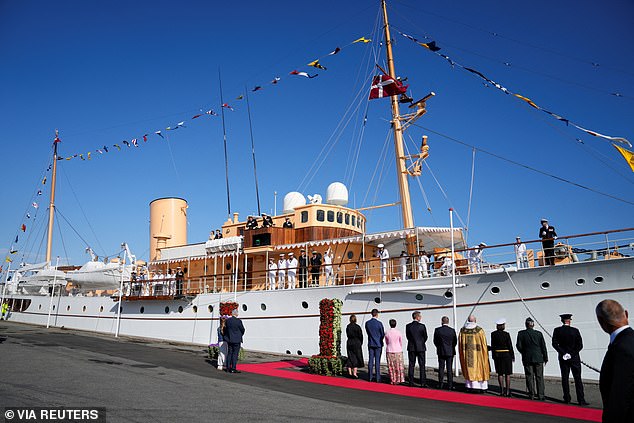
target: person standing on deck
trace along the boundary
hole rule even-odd
[[[557,239],[557,235],[553,226],[550,226],[548,220],[542,217],[541,221],[541,225],[539,232],[539,238],[542,239],[542,244],[544,257],[544,261],[545,265],[554,265],[554,240]]]
[[[334,275],[332,263],[333,257],[332,251],[330,245],[329,248],[325,251],[323,256],[324,270],[325,278],[326,282],[326,286],[334,285]]]
[[[384,244],[378,244],[377,256],[380,260],[381,282],[387,282],[387,268],[389,259],[389,255],[388,251],[384,248]]]
[[[285,222],[284,222],[282,227],[285,228],[291,229],[293,228],[293,224],[290,219],[289,217],[285,217]]]
[[[305,249],[301,249],[299,259],[298,258],[299,264],[299,282],[300,288],[306,288],[308,283],[308,258]]]
[[[322,261],[320,257],[316,251],[312,251],[312,257],[310,258],[311,272],[311,287],[319,287],[319,279]]]
[[[298,260],[294,257],[294,253],[290,251],[289,257],[287,261],[287,269],[288,289],[296,289],[296,276],[298,264]]]
[[[407,280],[408,260],[408,256],[406,251],[402,251],[399,257],[399,268],[400,280]]]
[[[482,267],[483,257],[482,259],[483,252],[483,248],[488,245],[482,241],[478,246],[472,247],[468,252],[468,257],[470,265],[470,269],[471,273],[478,273],[482,271]]]
[[[182,296],[183,294],[183,290],[184,272],[182,271],[180,266],[178,266],[175,273],[176,291],[176,295],[178,296]]]
[[[430,261],[428,256],[425,251],[423,251],[420,256],[418,262],[418,278],[425,278],[429,277],[428,268],[429,270],[429,265]]]
[[[284,254],[280,254],[277,267],[278,269],[278,284],[277,289],[283,289],[285,288],[286,280],[286,271],[288,264]]]
[[[273,257],[270,257],[269,260],[268,267],[268,271],[267,275],[268,279],[268,290],[275,290],[276,285],[277,271],[277,265]]]
[[[516,257],[516,264],[518,269],[528,268],[529,266],[528,262],[527,249],[525,244],[521,242],[521,240],[519,236],[516,237],[516,242],[514,246],[515,253]]]
[[[488,389],[488,381],[490,377],[490,367],[486,337],[484,330],[476,324],[476,316],[470,315],[463,328],[461,328],[459,338],[459,353],[461,366],[465,381],[465,387],[469,390],[474,390],[483,392]]]

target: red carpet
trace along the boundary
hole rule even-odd
[[[321,376],[297,371],[288,371],[293,367],[307,367],[307,359],[293,361],[285,361],[256,364],[245,364],[239,365],[239,369],[244,372],[252,373],[306,382],[333,386],[419,398],[510,410],[535,414],[539,414],[597,422],[601,421],[601,410],[568,405],[520,399],[497,397],[433,389],[411,388],[407,386],[371,383],[367,381],[336,377]]]

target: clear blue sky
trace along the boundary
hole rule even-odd
[[[381,34],[376,32],[379,1],[260,2],[156,1],[4,1],[0,1],[0,67],[4,197],[0,211],[0,239],[6,252],[19,231],[19,248],[43,255],[43,227],[49,184],[41,186],[55,129],[60,129],[60,155],[92,152],[92,161],[60,161],[57,207],[74,229],[59,217],[54,253],[78,265],[85,261],[83,237],[100,255],[116,253],[125,240],[137,255],[147,259],[149,240],[149,202],[166,195],[185,198],[189,204],[189,242],[201,242],[227,218],[221,121],[219,117],[190,120],[200,109],[220,111],[219,68],[222,73],[224,100],[236,109],[226,112],[232,209],[243,217],[257,211],[246,103],[235,98],[259,84],[264,90],[250,93],[262,210],[272,211],[277,190],[279,211],[284,193],[299,189],[303,194],[324,193],[329,182],[344,181],[351,186],[350,201],[359,207],[398,200],[391,143],[387,160],[380,159],[389,126],[389,100],[365,101]],[[599,3],[588,1],[480,2],[426,2],[405,0],[389,2],[391,23],[398,29],[420,39],[430,35],[448,56],[588,129],[634,140],[634,3],[624,0]],[[423,134],[429,135],[431,169],[465,224],[468,213],[472,150],[442,137],[438,133],[633,203],[634,175],[609,143],[567,126],[490,86],[394,32],[397,74],[407,78],[415,98],[434,90],[438,95],[428,102],[428,112],[409,133],[412,149]],[[511,242],[518,233],[528,239],[536,238],[540,217],[548,217],[562,235],[632,226],[633,205],[584,190],[479,152],[476,156],[469,243],[483,240],[490,244]],[[418,182],[411,181],[416,225],[448,225],[448,202],[426,168],[421,182],[433,212],[428,214]],[[399,228],[399,209],[391,208],[368,213],[370,232]],[[169,142],[152,135],[144,145],[140,136],[184,121],[187,127],[169,133]],[[326,72],[305,65],[340,46],[343,52],[322,59]],[[358,162],[353,158],[366,108],[368,117]],[[321,74],[312,80],[287,75],[293,69]],[[99,156],[96,149],[118,143],[124,149]],[[324,147],[329,152],[323,165],[308,172]],[[121,142],[137,137],[142,146],[128,149]],[[374,43],[345,46],[362,36],[374,39]],[[33,200],[42,205],[34,222]],[[343,118],[349,108],[361,110],[350,118]],[[275,87],[269,83],[276,76],[283,78]],[[44,196],[33,196],[42,187]]]

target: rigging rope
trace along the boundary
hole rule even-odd
[[[542,330],[546,333],[548,337],[552,339],[552,335],[541,323],[534,314],[530,308],[529,308],[510,275],[507,268],[503,267],[505,272],[515,291],[518,297],[526,309],[529,314]],[[593,370],[598,373],[600,373],[600,370],[588,364],[581,360],[581,363],[588,368]]]
[[[426,166],[437,185],[447,202],[452,208],[463,227],[466,227],[465,223],[458,212],[457,209],[452,203],[442,186],[431,169],[431,168],[427,162],[428,161],[424,161],[425,166]]]
[[[583,189],[627,204],[634,205],[634,202],[609,194],[603,192],[572,181],[564,178],[538,169],[528,165],[526,165],[516,161],[477,147],[473,145],[428,128],[415,123],[411,124],[419,127],[442,137],[451,141],[476,150],[512,164],[557,180]]]

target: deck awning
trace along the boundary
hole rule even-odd
[[[312,241],[275,246],[275,250],[291,250],[303,247],[321,246],[334,244],[359,243],[365,242],[366,244],[375,245],[382,243],[389,249],[390,245],[401,244],[404,239],[409,236],[417,237],[420,250],[426,250],[430,252],[437,248],[451,248],[451,228],[443,227],[416,227],[416,228],[368,234],[341,238]],[[464,249],[466,246],[461,228],[454,228],[454,243],[456,249]]]

